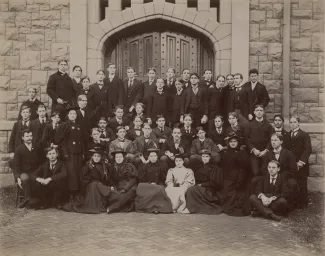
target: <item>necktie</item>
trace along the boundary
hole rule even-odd
[[[291,138],[295,137],[297,132],[298,131],[293,131],[291,134]]]
[[[132,84],[132,81],[130,79],[128,83],[128,88],[130,88]]]
[[[200,141],[201,150],[202,149],[204,148],[204,141]]]
[[[276,178],[275,180],[275,178],[271,178],[271,185],[273,185],[274,186]]]
[[[189,128],[188,130],[187,128],[186,133],[188,133],[189,135],[190,132]]]
[[[278,161],[279,157],[279,152],[274,152],[275,153],[275,157]]]

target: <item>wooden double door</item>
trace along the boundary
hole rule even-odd
[[[143,33],[138,35],[121,38],[117,40],[115,44],[109,47],[107,51],[105,60],[106,64],[113,61],[116,65],[119,76],[125,79],[126,75],[126,68],[130,66],[134,67],[137,75],[137,78],[144,81],[147,80],[147,72],[148,68],[152,67],[156,68],[158,77],[164,77],[169,67],[175,68],[176,76],[180,76],[183,69],[186,68],[193,72],[198,72],[201,76],[204,70],[209,68],[213,70],[214,60],[214,55],[212,49],[200,39],[186,35],[174,32],[152,32],[150,33]]]

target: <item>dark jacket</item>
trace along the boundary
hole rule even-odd
[[[248,93],[246,88],[242,87],[242,88],[239,93],[239,108],[243,116],[247,119],[248,119],[249,110],[252,108],[249,104],[251,103],[248,100]],[[233,112],[235,111],[236,93],[236,89],[234,88],[227,87],[226,92],[225,92],[227,96],[227,101],[226,99],[227,104],[226,108],[227,112],[225,113]]]
[[[312,152],[312,149],[311,142],[309,134],[299,129],[295,137],[291,138],[291,134],[289,133],[290,135],[289,140],[290,146],[289,150],[292,151],[296,158],[296,161],[299,162],[299,160],[305,163],[303,167],[299,169],[298,173],[302,176],[309,176],[309,158]]]
[[[48,123],[45,127],[42,136],[42,144],[45,148],[50,146],[52,143],[55,144],[55,135],[58,129],[59,128],[53,129],[53,125],[52,123]]]
[[[285,178],[280,174],[278,174],[275,184],[276,185],[271,185],[270,182],[270,175],[268,174],[262,177],[258,182],[256,188],[256,193],[255,193],[257,196],[262,193],[266,196],[269,197],[275,196],[278,198],[288,198],[289,194],[289,189]]]
[[[88,97],[87,95],[88,101],[88,105],[91,111],[96,111],[100,108],[102,108],[106,111],[108,111],[108,85],[104,83],[101,89],[100,88],[97,82],[91,85],[90,86],[90,91]]]
[[[67,168],[63,161],[57,160],[56,164],[55,164],[53,172],[50,168],[50,164],[49,161],[47,161],[43,164],[37,168],[37,170],[32,173],[31,176],[33,180],[36,180],[36,178],[42,178],[46,179],[47,178],[51,178],[53,182],[54,181],[58,181],[61,180],[66,179],[67,175]]]
[[[97,120],[95,120],[95,116],[92,111],[89,110],[89,108],[87,108],[84,110],[84,114],[83,116],[80,110],[80,109],[75,112],[77,112],[77,116],[76,123],[80,125],[87,136],[88,134],[89,136],[90,130],[93,126],[94,127]]]
[[[76,104],[75,100],[77,92],[75,91],[72,80],[66,73],[63,75],[58,71],[50,76],[48,81],[47,88],[47,94],[49,95],[52,100],[52,110],[56,109],[57,104],[57,99],[60,98],[64,101],[68,101],[66,102],[71,105]]]
[[[8,147],[9,145],[9,153],[15,152],[15,149],[24,142],[22,142],[21,131],[23,131],[25,129],[29,129],[30,131],[31,121],[30,119],[28,126],[27,127],[23,127],[23,125],[22,120],[20,120],[14,123],[10,137]]]
[[[176,89],[171,93],[170,94],[170,98],[169,109],[168,107],[170,114],[169,114],[172,124],[174,124],[180,122],[181,110],[183,108],[184,102],[184,88],[182,91],[180,94],[181,95],[177,95]]]
[[[125,80],[123,83],[122,98],[123,99],[122,102],[125,108],[125,112],[126,110],[128,112],[130,107],[133,106],[135,106],[136,103],[141,102],[143,90],[143,86],[142,82],[134,78],[133,83],[128,89],[128,80]]]
[[[48,120],[44,123],[42,125],[38,117],[37,119],[33,120],[30,125],[30,130],[32,131],[33,139],[33,143],[41,142],[42,140],[43,133],[45,128],[47,124],[49,124]]]
[[[165,84],[164,88],[168,94],[173,95],[175,93],[176,93],[175,79],[173,79],[171,84],[169,84],[167,79],[164,79],[164,82]]]
[[[107,123],[107,126],[112,129],[115,134],[117,133],[117,127],[120,126],[129,126],[130,124],[130,120],[128,118],[124,117],[122,117],[122,121],[120,125],[117,120],[116,117],[112,117],[114,118],[109,119]]]
[[[27,148],[25,144],[21,144],[16,148],[14,156],[14,166],[13,170],[15,179],[16,179],[21,175],[19,174],[25,173],[30,174],[36,170],[39,164],[38,152],[39,148],[38,145],[32,145],[32,149],[30,152],[28,148]]]
[[[191,128],[190,132],[188,134],[186,131],[184,127],[181,128],[182,139],[186,140],[189,145],[191,145],[193,140],[196,138],[196,133],[195,129]]]
[[[201,186],[206,188],[209,189],[218,190],[222,189],[223,185],[223,174],[221,168],[217,166],[210,163],[206,163],[208,164],[204,164],[201,168],[194,172],[195,179],[195,183],[197,184],[201,184]]]
[[[142,154],[145,158],[147,158],[149,154],[148,149],[151,148],[159,148],[158,142],[154,134],[151,134],[149,138],[147,143],[145,142],[145,138],[143,135],[137,138],[132,142],[131,149],[131,153],[138,155]]]
[[[146,105],[148,104],[148,99],[150,94],[154,91],[155,91],[156,87],[157,78],[156,80],[155,78],[151,84],[149,84],[149,80],[148,80],[143,83],[143,87],[142,98],[141,102]]]
[[[88,161],[82,169],[80,175],[80,180],[83,192],[84,191],[85,191],[87,186],[91,183],[94,182],[99,182],[106,186],[114,184],[112,183],[111,177],[112,171],[109,165],[101,161],[100,163],[94,163],[90,161],[91,162]]]
[[[163,131],[162,131],[157,127],[152,130],[153,133],[156,137],[159,142],[159,139],[169,139],[167,138],[171,137],[172,131],[172,129],[166,126],[165,126]]]
[[[246,145],[248,146],[249,152],[254,148],[259,149],[257,150],[271,149],[270,139],[272,134],[274,133],[274,129],[273,128],[268,122],[265,118],[264,118],[262,122],[258,122],[256,119],[250,122],[247,126],[245,132],[245,137]]]
[[[147,117],[153,119],[151,120],[156,120],[157,115],[163,115],[167,121],[169,118],[169,95],[164,90],[160,95],[157,90],[152,90],[148,97],[147,116],[146,114]]]
[[[155,164],[150,162],[146,164],[141,165],[141,166],[139,170],[139,182],[146,183],[155,183],[158,185],[164,185],[165,183],[168,167],[166,164],[161,163],[160,164],[158,160]]]
[[[200,115],[204,115],[208,116],[208,109],[207,94],[207,90],[203,88],[198,87],[197,97],[199,104],[199,109]],[[190,107],[191,99],[191,95],[193,92],[192,88],[191,87],[184,91],[184,104],[182,109],[181,110],[181,115],[182,115],[189,112],[188,111]]]
[[[80,82],[78,83],[73,77],[71,78],[73,86],[75,93],[75,98],[76,96],[75,101],[76,103],[77,101],[77,96],[78,96],[80,91],[83,87],[82,83]]]
[[[191,155],[198,154],[203,149],[205,149],[211,151],[211,153],[218,153],[220,150],[212,140],[213,139],[207,138],[206,137],[203,143],[203,147],[202,148],[201,143],[199,139],[198,138],[194,140],[193,141],[191,147]]]
[[[257,105],[263,105],[264,109],[267,106],[270,100],[270,98],[267,91],[265,86],[259,82],[257,82],[256,86],[255,86],[253,91],[252,89],[251,82],[248,82],[243,85],[247,91],[247,97],[250,104],[249,105],[250,109],[249,107],[248,113],[253,115],[254,113],[254,106]]]
[[[295,177],[298,170],[297,167],[297,162],[293,153],[290,151],[284,148],[282,148],[280,152],[279,159],[277,160],[275,156],[275,154],[273,150],[267,152],[263,159],[263,163],[262,166],[261,171],[264,175],[268,174],[268,164],[271,160],[275,160],[279,162],[280,164],[280,173],[284,174],[290,177]]]
[[[143,135],[143,133],[141,129],[139,131],[139,135],[136,134],[136,132],[134,128],[130,129],[127,133],[126,138],[129,140],[133,141],[137,138]]]
[[[109,111],[113,111],[116,106],[122,104],[123,104],[123,82],[116,74],[112,80],[111,82],[107,76],[104,80],[104,85],[105,83],[108,87],[108,109]]]
[[[215,82],[211,80],[209,81],[205,80],[201,80],[199,81],[199,85],[201,88],[205,88],[207,89],[212,86],[214,87],[215,86]]]
[[[211,88],[210,86],[207,90],[207,94],[208,108],[209,119],[213,119],[216,115],[219,115],[224,116],[226,111],[225,112],[226,106],[226,100],[225,102],[226,97],[226,93],[224,88],[218,88],[214,85],[213,84]]]
[[[183,152],[180,152],[180,148],[184,151],[183,156],[187,158],[190,156],[190,146],[188,142],[182,138],[181,138],[179,146],[178,150],[177,148],[176,150],[175,146],[173,138],[168,138],[163,145],[161,151],[163,155],[166,151],[169,151],[175,155],[175,154],[179,154]]]
[[[127,191],[131,189],[136,191],[138,174],[137,170],[132,164],[128,163],[123,163],[121,164],[114,164],[114,165],[112,173],[112,179],[113,183],[117,190],[117,191],[121,191],[123,189]]]
[[[212,140],[216,145],[220,145],[219,144],[223,146],[226,146],[226,140],[225,142],[226,133],[226,129],[222,128],[222,130],[220,134],[217,131],[215,127],[214,130],[212,130],[209,132],[208,137],[212,139]]]

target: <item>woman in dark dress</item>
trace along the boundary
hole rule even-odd
[[[244,127],[238,123],[238,114],[235,112],[231,112],[229,113],[228,114],[228,121],[230,125],[226,130],[226,137],[227,139],[230,135],[235,134],[237,135],[240,141],[239,142],[241,145],[241,149],[245,149],[247,147],[244,144],[243,137],[244,139]]]
[[[139,183],[136,191],[137,195],[135,201],[135,209],[137,212],[158,213],[173,213],[172,206],[170,200],[166,194],[164,185],[168,169],[168,166],[158,161],[158,155],[159,149],[148,149],[149,153],[148,159],[148,163],[144,164],[140,167],[139,176]]]
[[[125,162],[125,152],[121,150],[111,152],[114,159],[114,165],[112,169],[112,173],[111,178],[112,178],[113,186],[110,196],[108,198],[108,202],[107,213],[120,212],[129,212],[134,210],[134,200],[136,196],[137,181],[138,173],[135,167],[131,164]]]
[[[58,145],[67,166],[68,170],[68,188],[70,195],[70,200],[74,200],[76,195],[79,190],[80,186],[80,170],[82,169],[85,150],[85,134],[80,125],[76,122],[77,114],[76,110],[80,108],[77,107],[72,107],[67,110],[68,114],[67,116],[68,120],[60,125],[55,135],[55,144]]]
[[[221,166],[223,170],[223,192],[222,190],[223,204],[222,206],[224,214],[225,213],[232,216],[245,216],[249,214],[249,195],[248,190],[246,187],[248,175],[246,162],[248,157],[246,151],[240,150],[239,147],[239,137],[235,134],[231,134],[228,138],[228,148],[221,153]]]
[[[222,176],[223,176],[221,168],[216,165],[210,163],[211,156],[211,152],[208,150],[202,150],[201,152],[202,160],[204,165],[198,170],[194,172],[196,184],[188,189],[185,195],[188,209],[190,213],[209,214],[219,214],[222,212],[220,192],[222,188],[223,180]]]

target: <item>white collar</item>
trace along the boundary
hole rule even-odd
[[[280,153],[282,149],[282,146],[280,146],[278,150],[274,149],[273,152],[276,153]]]
[[[263,116],[260,120],[257,118],[254,119],[258,122],[262,122],[263,120]]]
[[[283,128],[281,127],[282,128],[278,128],[274,127],[274,130],[277,132],[282,132]]]
[[[276,174],[276,175],[272,177],[270,174],[270,184],[272,181],[272,179],[275,179],[275,182],[278,176],[278,174]]]
[[[206,139],[203,140],[199,139],[200,142],[204,142],[205,140]]]
[[[75,77],[74,77],[74,80],[79,83],[81,80],[80,76],[79,78]]]
[[[32,149],[32,143],[28,145],[29,144],[24,143],[27,148],[31,151]]]
[[[35,102],[36,100],[36,96],[35,98],[31,100],[31,99],[28,100],[31,102]]]
[[[255,83],[251,82],[252,85],[256,85],[257,84],[257,80]]]
[[[50,161],[50,166],[54,166],[58,161],[56,159],[54,163],[51,163]]]
[[[297,129],[296,127],[293,131],[292,129],[292,132],[298,132],[299,128],[298,126]]]
[[[114,75],[109,75],[108,77],[113,79],[115,77],[115,73]]]

